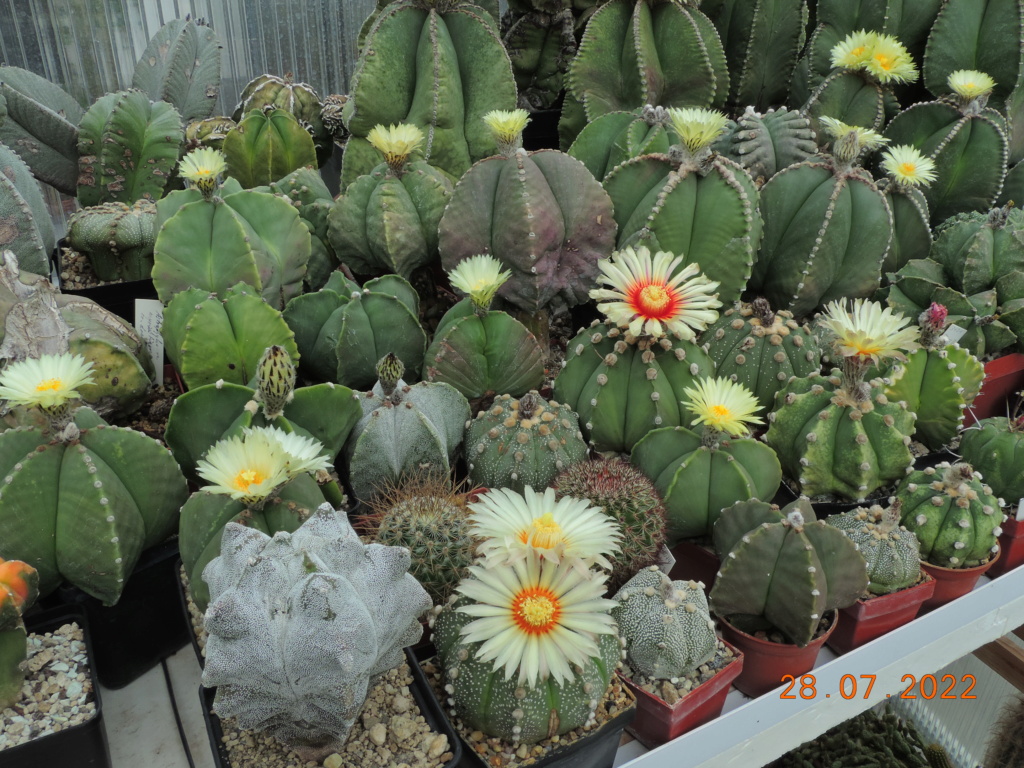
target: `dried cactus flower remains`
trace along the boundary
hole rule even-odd
[[[225,155],[220,151],[205,147],[201,147],[187,154],[181,161],[179,165],[179,174],[200,191],[208,201],[219,186],[221,174],[227,169],[227,163]]]
[[[926,156],[910,145],[897,145],[885,150],[881,164],[882,168],[895,183],[908,187],[913,187],[927,185],[933,182],[937,177],[934,161]]]
[[[383,155],[385,161],[393,173],[399,174],[402,170],[410,155],[420,147],[424,140],[424,135],[421,129],[411,124],[400,124],[387,127],[378,125],[371,129],[367,135],[368,142]]]

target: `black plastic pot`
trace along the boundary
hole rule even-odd
[[[158,294],[151,279],[143,279],[79,289],[68,289],[61,286],[61,293],[88,298],[134,325],[134,299],[158,299]],[[59,276],[61,269],[62,248],[66,246],[66,240],[62,239],[58,242],[56,251],[53,255],[53,262]]]
[[[94,659],[94,648],[90,635],[88,621],[83,611],[75,606],[62,606],[57,608],[39,612],[27,618],[26,625],[29,632],[39,634],[53,631],[70,622],[76,622],[82,628],[89,661],[89,669],[96,706],[96,714],[91,720],[64,730],[34,739],[26,743],[0,751],[0,764],[5,768],[48,768],[52,766],[73,766],[77,768],[110,768],[111,764],[102,714],[102,709]]]
[[[121,598],[115,606],[106,607],[98,600],[73,587],[62,587],[60,593],[64,603],[79,605],[86,611],[96,646],[95,664],[100,683],[113,689],[124,687],[185,645],[191,632],[190,624],[182,619],[178,594],[180,581],[176,567],[179,558],[177,540],[173,539],[144,552],[126,583]]]
[[[175,565],[176,580],[180,606],[186,625],[188,631],[188,635],[199,665],[201,669],[205,667],[205,658],[199,645],[197,636],[192,626],[191,615],[188,608],[188,598],[185,592],[185,588],[180,578],[180,572],[182,565],[180,557]]]

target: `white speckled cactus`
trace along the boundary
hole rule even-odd
[[[341,748],[363,704],[371,678],[400,664],[403,647],[417,641],[422,633],[417,617],[431,606],[427,593],[408,572],[410,553],[404,548],[362,543],[345,517],[324,504],[294,533],[279,532],[272,538],[256,529],[232,523],[225,528],[221,553],[203,572],[213,598],[204,620],[209,636],[202,684],[218,687],[214,707],[218,715],[236,717],[240,727],[267,730],[306,760],[320,760]]]
[[[620,605],[611,611],[626,642],[627,661],[635,673],[651,678],[668,679],[683,677],[713,657],[717,646],[714,623],[710,617],[707,601],[700,584],[696,582],[672,581],[655,565],[637,572],[613,597]]]

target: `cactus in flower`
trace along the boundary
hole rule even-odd
[[[778,491],[782,478],[781,466],[772,448],[749,437],[748,424],[764,423],[755,413],[763,408],[748,389],[727,379],[708,378],[697,381],[695,388],[683,390],[687,400],[682,403],[695,418],[689,422],[693,427],[703,424],[701,435],[683,425],[652,430],[633,447],[630,460],[652,480],[663,499],[667,513],[667,535],[670,546],[682,539],[709,536],[722,509],[736,502],[754,498],[771,500]]]
[[[81,209],[73,214],[68,221],[67,239],[69,247],[87,256],[98,279],[106,281],[137,280],[148,279],[152,271],[155,236],[156,208],[151,200],[141,199],[130,205],[120,202],[112,202]]]
[[[761,406],[770,411],[774,406],[776,393],[793,377],[803,377],[821,369],[822,351],[818,340],[807,325],[798,324],[788,311],[773,312],[765,299],[759,298],[748,304],[738,304],[722,313],[717,321],[707,329],[700,339],[707,344],[709,354],[715,363],[716,377],[738,382],[753,393]]]
[[[426,471],[447,473],[462,442],[464,426],[470,417],[470,408],[465,398],[450,385],[438,382],[409,385],[402,380],[404,366],[398,357],[389,352],[377,365],[378,382],[371,391],[360,395],[361,417],[354,428],[345,447],[345,456],[349,471],[349,479],[355,496],[362,501],[368,501],[388,487]]]
[[[920,541],[922,559],[934,565],[947,568],[965,568],[977,566],[989,561],[998,551],[997,539],[1001,532],[1000,526],[1004,519],[1000,502],[969,463],[942,464],[909,474],[896,489],[895,497],[902,505],[902,522]]]
[[[572,143],[567,153],[583,163],[596,179],[602,182],[609,173],[624,161],[646,154],[667,154],[671,146],[680,143],[671,124],[668,111],[661,107],[645,105],[640,109],[630,111],[617,111],[604,114],[587,124]]]
[[[1005,417],[993,417],[981,420],[976,426],[963,432],[960,448],[963,459],[979,471],[991,487],[995,495],[1012,503],[1024,496],[1024,477],[1020,470],[1020,463],[1024,454],[1024,418],[1016,415]]]
[[[208,565],[203,575],[211,586],[211,602],[203,620],[208,634],[203,685],[217,688],[213,709],[221,716],[237,717],[240,728],[265,730],[306,760],[320,761],[343,748],[349,729],[360,713],[372,679],[402,662],[402,647],[416,642],[423,632],[417,618],[430,607],[428,595],[409,573],[410,553],[399,547],[363,544],[346,518],[325,504],[294,532],[277,532],[272,537],[259,530],[232,523],[225,527],[223,553]]]
[[[713,149],[734,161],[747,170],[759,188],[780,170],[790,165],[810,159],[817,151],[814,132],[810,126],[810,120],[798,111],[784,108],[770,109],[762,114],[748,106],[736,120],[728,123],[725,130],[713,144]]]
[[[22,615],[34,602],[38,595],[38,573],[29,565],[20,561],[6,561],[0,558],[0,710],[13,706],[21,697],[25,674],[24,662],[27,658],[27,637]]]
[[[28,167],[12,149],[0,142],[0,220],[4,223],[0,233],[0,251],[10,250],[16,253],[23,269],[41,275],[49,275],[49,260],[56,243],[55,232],[39,185]]]
[[[373,275],[391,273],[409,279],[415,270],[438,259],[438,225],[452,192],[452,184],[443,172],[423,161],[410,162],[409,158],[423,142],[424,134],[416,125],[405,124],[386,128],[380,124],[370,131],[366,140],[386,158],[385,162],[353,181],[334,204],[329,215],[329,237],[338,259],[358,274]]]
[[[880,283],[881,268],[893,237],[892,211],[868,172],[854,164],[863,151],[884,144],[884,139],[873,131],[825,118],[821,121],[835,137],[831,155],[794,164],[776,173],[760,190],[760,206],[765,220],[764,235],[747,289],[768,299],[773,308],[790,310],[797,319],[805,317],[817,307],[835,299],[869,297]]]
[[[628,452],[651,429],[681,425],[685,416],[679,403],[685,387],[714,372],[714,364],[705,350],[694,342],[695,330],[702,330],[717,319],[720,303],[712,294],[718,285],[699,274],[694,264],[675,272],[682,259],[665,252],[652,253],[643,245],[635,251],[628,246],[600,264],[603,283],[612,287],[593,290],[590,296],[603,302],[597,307],[609,318],[605,324],[596,321],[568,344],[565,365],[554,381],[554,397],[572,408],[579,415],[583,433],[596,450]]]
[[[828,517],[826,523],[844,532],[848,538],[854,542],[867,563],[869,581],[867,589],[872,595],[884,595],[915,585],[921,578],[920,558],[920,544],[914,532],[901,525],[901,502],[897,500],[888,509],[875,505]]]
[[[614,214],[618,229],[617,247],[645,245],[655,250],[666,250],[682,256],[684,265],[695,264],[711,279],[719,283],[719,297],[725,304],[738,300],[745,287],[762,233],[762,221],[758,206],[758,194],[751,176],[738,164],[712,151],[711,144],[726,126],[726,117],[719,112],[699,109],[668,109],[668,115],[679,141],[665,155],[643,155],[623,162],[605,177],[603,184],[614,205]],[[704,210],[715,210],[714,217],[702,215]]]
[[[498,261],[484,254],[464,260],[448,274],[452,286],[469,295],[443,315],[425,356],[427,380],[448,382],[470,400],[490,394],[502,393],[515,397],[540,386],[544,377],[543,353],[534,335],[520,322],[506,313],[489,309],[494,294],[510,275],[510,271],[501,271]]]
[[[885,197],[893,216],[893,238],[882,267],[883,276],[898,271],[911,260],[927,258],[932,245],[932,236],[928,203],[921,189],[936,179],[934,162],[909,145],[898,145],[885,150],[881,166],[887,176],[876,185]]]
[[[228,174],[235,179],[246,189],[278,181],[297,169],[317,163],[316,150],[312,137],[291,111],[269,105],[260,109],[254,109],[240,118],[236,126],[227,133],[223,143],[223,151],[227,161]]]
[[[446,270],[454,268],[462,260],[478,254],[490,254],[511,270],[511,276],[497,294],[523,312],[534,314],[584,303],[598,273],[597,262],[613,250],[616,226],[610,197],[580,162],[557,150],[524,151],[521,147],[521,133],[528,120],[525,109],[506,113],[491,112],[483,118],[493,132],[502,153],[478,163],[463,176],[456,185],[439,226],[441,260]]]
[[[368,281],[362,288],[335,271],[320,292],[294,298],[285,309],[284,318],[294,333],[301,360],[301,373],[314,380],[337,382],[354,389],[367,389],[377,380],[376,365],[382,355],[393,353],[401,360],[410,381],[418,380],[428,339],[418,319],[419,297],[410,284],[398,276],[388,275]]]
[[[323,166],[330,158],[333,151],[334,142],[331,133],[324,124],[321,114],[324,105],[314,88],[306,83],[294,81],[290,72],[283,77],[268,74],[258,75],[243,88],[239,101],[232,115],[233,121],[240,122],[251,110],[262,110],[269,106],[283,109],[292,114],[313,139],[318,165]]]
[[[714,531],[715,547],[723,562],[710,596],[711,610],[745,633],[776,628],[791,643],[803,647],[810,642],[826,612],[852,605],[865,591],[868,581],[866,562],[854,543],[839,530],[815,519],[811,506],[805,498],[782,509],[760,501],[743,501],[723,510]],[[761,588],[749,589],[753,579]]]
[[[878,304],[857,299],[849,312],[842,302],[831,303],[821,324],[833,337],[834,359],[840,359],[842,370],[833,370],[831,375],[793,379],[777,396],[776,410],[769,414],[770,426],[764,439],[777,453],[786,476],[797,482],[800,492],[811,497],[829,493],[860,502],[877,489],[902,478],[910,470],[913,458],[909,447],[917,416],[902,402],[893,402],[884,394],[882,380],[863,381],[871,365],[890,358],[907,360],[904,353],[918,349],[918,328],[903,328],[910,320]]]
[[[173,19],[160,28],[150,41],[135,67],[131,86],[142,91],[153,101],[163,101],[172,104],[180,114],[183,121],[187,122],[209,118],[215,109],[221,81],[221,46],[215,33],[203,20]]]
[[[704,592],[697,582],[672,581],[656,566],[652,565],[637,572],[613,597],[618,605],[612,612],[625,642],[626,659],[634,674],[654,679],[674,679],[684,677],[714,657],[717,647],[717,639]]]
[[[0,544],[0,558],[24,560],[38,570],[40,594],[48,594],[66,580],[108,605],[115,604],[142,551],[165,540],[174,530],[178,512],[187,495],[186,482],[169,451],[153,439],[129,429],[110,426],[89,408],[71,408],[79,387],[90,382],[93,367],[80,356],[48,354],[8,365],[0,378],[0,398],[9,404],[39,408],[43,417],[43,427],[19,427],[0,433],[0,526],[5,532]],[[30,519],[25,517],[25,509],[36,510]]]

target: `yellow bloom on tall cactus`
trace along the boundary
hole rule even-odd
[[[934,161],[920,153],[917,149],[909,145],[898,145],[884,151],[881,167],[892,179],[901,184],[909,186],[928,185],[937,178]]]
[[[675,131],[686,148],[693,153],[709,145],[719,136],[726,126],[728,119],[726,115],[716,110],[700,108],[668,108],[667,111]]]
[[[974,70],[956,70],[947,77],[947,85],[958,95],[966,99],[974,99],[989,94],[995,86],[994,78],[983,72]]]
[[[208,198],[218,186],[220,177],[227,167],[226,156],[221,152],[211,148],[203,147],[192,151],[183,158],[179,165],[179,174],[188,181],[206,197]]]
[[[606,575],[588,570],[580,570],[567,561],[555,562],[531,555],[510,565],[494,568],[470,566],[470,575],[460,583],[456,590],[477,603],[456,609],[477,618],[463,627],[461,632],[467,642],[481,642],[475,657],[482,662],[493,661],[493,670],[504,669],[506,681],[518,672],[518,683],[532,687],[549,677],[560,683],[574,679],[573,665],[582,667],[589,659],[600,655],[596,640],[598,635],[615,633],[618,627],[608,612],[618,604],[604,598]]]
[[[826,314],[820,324],[835,335],[834,347],[842,357],[867,359],[877,365],[883,358],[906,359],[905,353],[919,348],[919,328],[915,325],[905,328],[911,320],[887,307],[883,308],[879,303],[856,298],[848,310],[845,302],[837,301],[831,302],[826,308]]]
[[[831,49],[831,63],[834,68],[858,69],[863,67],[871,55],[871,50],[874,44],[877,33],[867,31],[863,29],[850,34]]]
[[[277,439],[263,431],[257,432],[253,431],[240,437],[235,436],[218,441],[197,464],[197,473],[210,484],[199,489],[212,493],[227,495],[248,504],[253,504],[263,500],[277,488],[289,480],[288,463],[289,457]]]
[[[506,146],[518,144],[523,131],[530,120],[528,111],[524,109],[515,109],[513,110],[493,110],[485,114],[482,118],[492,132],[499,146]]]
[[[673,275],[682,258],[661,250],[652,256],[647,246],[627,247],[613,253],[610,259],[599,261],[599,282],[612,288],[590,290],[590,297],[602,302],[597,307],[611,322],[637,336],[648,335],[659,338],[671,334],[681,339],[693,340],[696,331],[702,331],[718,318],[717,308],[723,306],[714,292],[720,285],[701,274],[698,265],[692,263]]]
[[[13,405],[36,406],[46,409],[56,408],[81,395],[76,389],[83,385],[94,383],[91,373],[93,365],[79,355],[64,354],[60,355],[47,355],[10,364],[0,375],[0,398]]]
[[[448,273],[450,282],[453,287],[469,295],[474,305],[486,309],[490,304],[497,291],[511,275],[510,270],[501,271],[501,262],[489,255],[476,255],[462,261]]]
[[[869,57],[862,67],[882,84],[893,83],[906,83],[915,81],[918,76],[918,70],[911,56],[905,47],[894,36],[883,34],[876,34],[871,49]]]
[[[743,385],[728,379],[706,377],[697,381],[696,388],[684,388],[684,393],[689,400],[681,403],[697,417],[690,423],[694,425],[703,424],[707,427],[737,437],[747,434],[749,424],[763,424],[763,420],[754,414],[763,408],[751,391]]]
[[[392,170],[396,172],[400,171],[411,154],[418,149],[423,142],[425,137],[421,129],[414,124],[400,124],[387,127],[379,124],[370,130],[366,137],[368,142],[384,156],[385,161]]]

